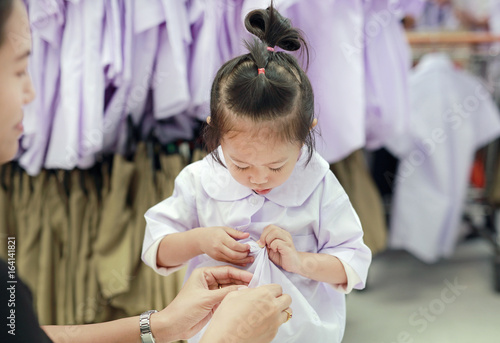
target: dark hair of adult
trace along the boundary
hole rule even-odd
[[[0,0],[0,46],[2,46],[4,42],[6,34],[4,30],[5,29],[5,25],[12,11],[13,5],[13,0]]]
[[[217,152],[217,148],[226,134],[235,130],[239,119],[245,119],[256,125],[257,130],[265,127],[274,138],[301,146],[305,144],[308,149],[307,163],[311,159],[314,149],[314,134],[311,129],[314,118],[314,97],[312,87],[308,78],[295,57],[284,51],[272,51],[275,46],[287,51],[297,51],[301,49],[306,58],[306,68],[309,59],[308,48],[301,32],[297,29],[292,27],[289,19],[283,17],[273,6],[272,1],[270,7],[264,10],[255,10],[247,14],[245,21],[245,28],[256,37],[252,42],[245,42],[249,53],[231,59],[220,68],[212,84],[210,108],[210,123],[204,126],[203,137],[207,149],[219,163],[223,164]]]

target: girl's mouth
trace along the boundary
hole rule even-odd
[[[260,195],[264,195],[268,194],[271,190],[271,188],[267,189],[260,190],[254,189],[255,192]]]

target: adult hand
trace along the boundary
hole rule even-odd
[[[229,266],[223,266],[219,267],[210,267],[195,269],[175,299],[163,310],[155,314],[151,315],[151,326],[153,335],[158,343],[190,338],[199,331],[207,324],[216,308],[225,297],[231,292],[235,291],[239,287],[248,285],[253,275],[246,271]]]
[[[248,255],[250,250],[250,246],[236,241],[237,240],[247,238],[249,237],[249,233],[245,233],[229,227],[208,227],[199,229],[199,237],[198,237],[200,249],[201,251],[217,261],[227,262],[235,265],[244,266],[248,263],[252,263],[255,259]]]
[[[266,246],[268,251],[269,259],[275,264],[280,266],[285,270],[289,272],[297,272],[301,264],[300,256],[294,245],[291,234],[287,231],[275,225],[268,225],[263,231],[258,242],[260,246]]]
[[[291,314],[291,310],[289,307],[292,301],[290,296],[286,294],[282,294],[282,287],[276,284],[270,284],[251,289],[246,289],[231,293],[226,296],[215,313],[200,343],[225,342],[243,343],[250,342],[270,342],[275,336],[280,326],[288,320],[289,315],[285,310]]]

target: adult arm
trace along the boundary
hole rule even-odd
[[[157,342],[169,342],[177,340],[190,338],[208,323],[215,309],[228,294],[249,283],[252,277],[251,273],[228,266],[196,269],[177,296],[166,308],[159,312],[151,315],[150,320],[151,331]],[[124,343],[133,342],[140,342],[139,316],[136,316],[103,323],[68,326],[42,326],[49,337],[56,343],[63,342],[81,343],[118,342]]]

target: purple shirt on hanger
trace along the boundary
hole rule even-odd
[[[81,168],[91,167],[95,161],[94,154],[102,150],[102,114],[104,106],[104,75],[100,52],[103,34],[104,2],[74,1],[66,1],[66,23],[63,34],[61,49],[61,59],[60,70],[61,74],[60,91],[60,100],[56,110],[44,167],[51,168],[72,169],[77,166]]]
[[[154,96],[154,114],[156,119],[164,119],[183,112],[188,108],[190,100],[187,65],[189,59],[188,48],[192,40],[189,24],[186,4],[186,0],[161,0],[163,7],[162,13],[165,19],[165,25],[160,26],[159,48],[158,48],[155,72],[155,77],[162,78],[163,82],[158,82],[153,86]]]
[[[62,35],[65,19],[64,15],[65,5],[62,0],[49,0],[44,2],[36,1],[27,1],[32,33],[33,49],[29,64],[29,71],[32,78],[34,88],[37,94],[33,102],[26,106],[24,112],[24,120],[25,132],[21,142],[24,152],[19,159],[20,165],[31,175],[37,175],[43,166],[48,142],[51,132],[54,113],[59,97],[59,79],[60,75],[59,68]]]
[[[404,9],[401,5],[399,0],[365,0],[364,49],[365,84],[366,106],[366,121],[365,125],[366,145],[367,149],[377,149],[383,146],[385,142],[395,135],[400,135],[408,131],[409,119],[409,84],[408,80],[411,63],[411,53],[400,21],[404,14]]]
[[[316,140],[316,148],[320,155],[330,163],[336,162],[344,158],[354,151],[361,148],[365,145],[365,109],[363,37],[364,23],[363,5],[361,0],[343,1],[323,1],[287,0],[290,6],[281,12],[285,16],[291,19],[292,25],[301,29],[305,34],[310,47],[310,64],[307,73],[310,79],[315,95],[315,114],[318,119],[318,128],[321,134]],[[277,2],[277,9],[281,10]]]

